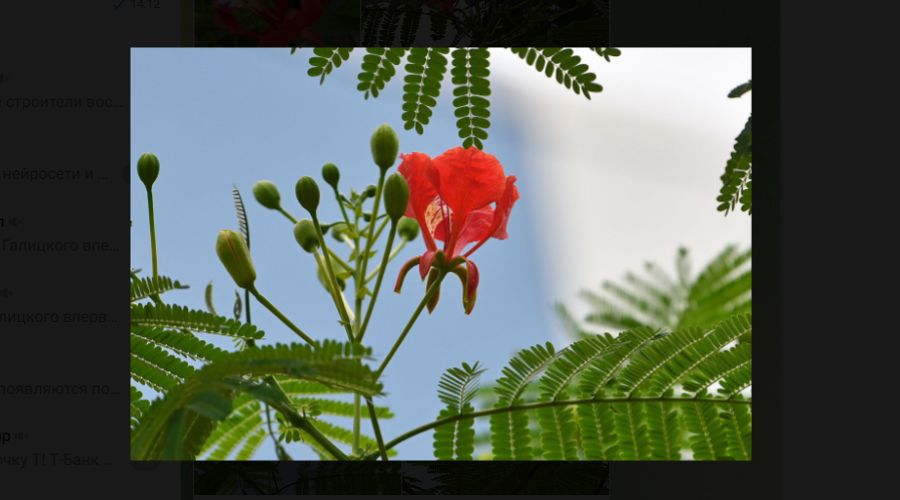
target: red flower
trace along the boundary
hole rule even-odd
[[[317,34],[311,27],[324,14],[324,6],[329,0],[302,0],[300,8],[293,7],[288,0],[230,0],[218,2],[214,7],[214,16],[215,22],[235,34],[256,39],[259,46],[270,47],[286,47],[302,38],[318,45],[321,41]],[[249,18],[243,20],[257,20],[262,22],[262,30],[252,30],[235,15],[243,12],[249,13]],[[256,25],[261,23],[250,23]]]
[[[417,219],[421,228],[427,251],[406,263],[401,270],[394,290],[399,291],[406,273],[417,264],[423,280],[431,267],[457,274],[463,282],[465,311],[469,314],[474,306],[479,278],[478,268],[467,258],[490,238],[507,239],[507,225],[512,207],[519,197],[514,176],[506,176],[500,163],[495,157],[475,148],[455,147],[432,160],[427,154],[417,152],[401,155],[402,162],[398,170],[407,180],[411,192],[406,215]],[[438,248],[436,241],[443,241],[442,249]],[[429,304],[429,312],[435,305]]]

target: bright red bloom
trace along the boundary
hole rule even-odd
[[[286,47],[301,39],[310,41],[317,45],[321,43],[319,36],[312,28],[313,24],[321,18],[324,12],[324,5],[330,0],[302,0],[299,8],[292,6],[288,0],[231,0],[218,2],[214,7],[214,21],[235,34],[256,39],[261,47]],[[261,31],[252,29],[250,27],[263,27]],[[254,20],[250,24],[255,26],[244,24],[250,20]],[[237,14],[245,14],[239,19]]]
[[[470,312],[474,304],[478,283],[478,269],[468,257],[490,238],[507,239],[507,225],[512,207],[519,197],[514,176],[506,176],[500,163],[495,157],[476,148],[456,147],[433,159],[426,154],[417,152],[401,155],[402,162],[398,170],[406,179],[410,189],[410,198],[405,215],[416,218],[421,228],[427,252],[407,263],[401,271],[395,290],[399,290],[406,272],[416,263],[418,267],[423,280],[433,264],[457,274],[463,281],[466,312]],[[436,241],[444,242],[439,250]]]

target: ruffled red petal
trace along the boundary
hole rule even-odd
[[[519,198],[518,190],[515,185],[516,176],[509,176],[505,181],[506,188],[496,207],[493,212],[493,219],[490,228],[474,246],[465,252],[464,256],[468,256],[483,244],[491,237],[499,239],[504,239],[508,237],[507,230],[507,226],[512,207]]]
[[[436,173],[434,185],[444,202],[450,207],[455,217],[462,217],[472,211],[486,206],[500,199],[504,190],[506,177],[499,161],[493,156],[473,147],[467,148],[457,147],[449,150],[432,160]]]
[[[437,191],[432,183],[429,173],[433,168],[431,158],[423,153],[415,152],[400,155],[402,161],[398,169],[399,173],[404,176],[409,186],[410,196],[407,208],[407,216],[415,217],[421,228],[426,246],[431,252],[437,250],[433,235],[434,230],[427,222],[426,215],[428,208],[433,202],[437,195]]]

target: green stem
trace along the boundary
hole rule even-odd
[[[288,412],[287,416],[293,426],[299,428],[307,433],[333,456],[340,460],[349,460],[349,457],[345,454],[325,436],[309,422],[309,420],[301,417],[295,412]]]
[[[438,291],[441,283],[446,273],[442,271],[436,280],[431,286],[409,320],[398,338],[395,342],[390,351],[376,372],[376,379],[380,377],[386,367],[396,352],[420,314],[434,294]]]
[[[294,224],[298,223],[297,219],[280,206],[275,210],[282,214]]]
[[[326,276],[331,289],[332,296],[350,342],[354,341],[351,322],[342,302],[339,297],[340,291],[333,273],[331,265],[330,252],[325,241],[321,226],[314,211],[311,215],[324,256]]]
[[[358,277],[357,288],[357,293],[360,309],[361,311],[361,304],[362,298],[359,293],[360,289],[365,286],[363,281],[367,273],[368,257],[373,241],[374,231],[374,227],[377,220],[380,201],[385,178],[385,170],[380,170],[371,217],[371,221],[368,227],[368,235],[364,250],[356,256],[361,260],[361,265]]]
[[[390,449],[414,436],[448,423],[496,414],[545,408],[585,404],[622,404],[656,402],[681,403],[725,403],[752,404],[752,400],[744,400],[740,399],[730,400],[711,398],[702,399],[690,398],[614,398],[610,399],[589,399],[549,401],[496,408],[474,412],[455,415],[439,419],[411,430],[385,444],[385,449]]]
[[[369,397],[365,397],[370,416],[374,432],[381,456],[384,461],[388,460],[387,450],[384,443],[376,413],[376,409],[371,398]]]
[[[349,321],[349,311],[348,313],[349,306],[343,293],[339,288],[335,291],[332,287],[325,285],[340,315],[341,309],[346,313]],[[313,253],[313,255],[319,268],[324,268],[326,264],[321,254],[317,251]],[[351,341],[354,339],[350,338],[348,339]]]
[[[396,221],[392,221],[391,227],[385,249],[383,255],[382,262],[378,271],[378,275],[366,313],[360,329],[358,332],[358,339],[362,341],[367,329],[379,292],[388,262],[391,250],[397,229]]]
[[[343,216],[344,220],[347,225],[348,229],[352,227],[349,220],[347,213],[338,191],[336,188],[332,188],[335,195],[335,198],[337,202]]]
[[[354,269],[338,255],[330,249],[328,249],[328,252],[332,258],[336,260],[338,264],[346,270],[352,273],[354,272]]]
[[[372,242],[377,241],[390,220],[389,218],[385,218],[372,237]]]
[[[149,222],[151,243],[152,273],[154,279],[158,277],[158,265],[157,250],[155,228],[154,206],[153,203],[152,189],[148,187],[147,190],[147,194],[149,218]]]
[[[408,240],[402,239],[400,243],[389,256],[388,261],[389,262],[393,261],[396,256],[404,249],[408,242]],[[380,270],[373,270],[365,279],[365,283],[367,283],[377,276]]]
[[[260,293],[255,287],[250,287],[250,292],[259,302],[277,317],[290,329],[302,338],[308,343],[314,346],[318,345],[317,343],[292,322],[279,310]]]

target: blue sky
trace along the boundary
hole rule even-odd
[[[314,262],[294,241],[290,222],[255,203],[250,190],[255,181],[268,178],[279,186],[285,208],[298,217],[305,215],[292,194],[297,178],[307,174],[319,180],[321,165],[331,161],[341,168],[341,186],[362,189],[377,180],[377,168],[372,164],[368,142],[374,128],[385,121],[399,131],[401,152],[421,151],[434,156],[459,143],[449,96],[451,87],[445,85],[432,121],[422,136],[402,130],[400,82],[393,81],[379,98],[366,100],[355,87],[358,64],[352,60],[329,77],[324,85],[306,75],[308,53],[292,55],[285,49],[132,49],[131,166],[143,152],[154,152],[161,161],[161,172],[154,189],[160,273],[190,284],[190,290],[171,292],[168,301],[204,310],[203,289],[212,280],[219,312],[230,311],[236,287],[216,257],[213,246],[219,229],[237,229],[231,197],[232,184],[241,189],[248,212],[258,289],[298,325],[316,338],[344,338],[333,305],[316,279]],[[441,409],[435,388],[443,370],[461,363],[479,361],[488,368],[483,380],[494,380],[515,350],[552,339],[554,298],[546,292],[533,215],[541,210],[530,193],[538,188],[522,164],[520,143],[522,139],[511,104],[497,93],[492,99],[492,126],[485,150],[499,158],[507,173],[516,175],[521,197],[512,213],[507,241],[492,240],[472,256],[482,273],[476,308],[469,317],[463,313],[458,282],[450,279],[444,284],[441,302],[433,315],[423,315],[387,369],[383,380],[388,394],[378,403],[390,406],[397,417],[381,422],[386,440],[435,418]],[[424,285],[411,275],[400,296],[390,291],[400,263],[422,252],[421,240],[409,245],[391,265],[366,337],[378,359],[385,355],[423,294]],[[145,191],[136,176],[131,177],[132,267],[151,269]],[[259,305],[254,303],[253,321],[266,332],[265,343],[292,342],[299,339]],[[398,446],[399,459],[432,459],[431,433],[423,434]],[[330,222],[339,218],[338,207],[324,189],[319,217]],[[271,443],[266,441],[255,458],[274,459]],[[205,339],[229,347],[230,342],[203,335]],[[294,458],[314,458],[293,448]]]

